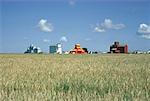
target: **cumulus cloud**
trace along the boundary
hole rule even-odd
[[[41,31],[46,32],[52,32],[53,31],[53,27],[52,24],[48,23],[46,19],[41,19],[38,24],[38,28],[39,27]]]
[[[104,30],[101,26],[96,26],[94,29],[95,32],[105,32],[105,28]]]
[[[43,39],[43,42],[47,43],[51,41],[47,39]]]
[[[139,28],[138,29],[137,34],[144,38],[150,39],[150,25],[144,24],[140,24]]]
[[[138,31],[140,33],[150,33],[150,25],[144,24],[140,24]]]
[[[113,29],[116,30],[121,29],[125,27],[125,25],[121,23],[119,24],[113,24],[112,20],[108,19],[105,19],[104,22],[101,23],[96,25],[94,28],[94,31],[97,32],[104,32],[109,29]]]
[[[112,20],[108,19],[105,19],[103,23],[102,22],[101,26],[107,29],[121,29],[125,27],[125,25],[123,24],[113,24]]]
[[[68,40],[66,36],[62,36],[60,39],[61,42],[67,42]]]
[[[150,39],[150,34],[146,35],[141,35],[141,37],[148,39]]]

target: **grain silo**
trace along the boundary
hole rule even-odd
[[[51,45],[53,46],[49,46],[49,53],[53,53],[52,54],[57,52],[57,46],[55,45]]]
[[[57,52],[58,54],[62,54],[62,47],[61,43],[58,43],[57,46]]]
[[[55,54],[53,53],[62,54],[62,47],[61,43],[56,43],[58,44],[49,46],[49,53]]]
[[[33,45],[33,44],[31,45],[30,45],[24,53],[42,53],[42,52],[40,48]]]
[[[114,44],[110,46],[110,53],[126,53],[127,55],[128,51],[128,45],[120,45],[119,42],[114,42]]]

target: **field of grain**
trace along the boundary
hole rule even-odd
[[[149,101],[150,97],[150,55],[142,54],[136,55],[130,54],[126,55],[120,54],[92,55],[46,55],[38,54],[40,55],[33,54],[29,54],[25,55],[21,54],[1,54],[0,57],[0,101]]]

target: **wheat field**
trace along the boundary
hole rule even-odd
[[[150,101],[150,55],[142,54],[137,55],[129,54],[115,54],[93,55],[61,55],[27,54],[0,54],[0,101]]]

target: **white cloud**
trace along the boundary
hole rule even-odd
[[[123,24],[113,24],[112,20],[108,19],[105,19],[103,23],[102,22],[101,26],[107,29],[121,29],[125,27],[125,25]]]
[[[47,43],[51,41],[47,39],[43,39],[43,42]]]
[[[139,28],[138,29],[138,35],[139,35],[144,38],[149,39],[150,39],[150,25],[144,24],[140,24]]]
[[[48,32],[52,32],[53,31],[53,27],[52,24],[48,23],[47,20],[43,19],[41,19],[38,24],[38,28],[39,27],[41,31]]]
[[[63,35],[60,39],[61,42],[67,42],[69,40],[64,36]]]
[[[150,39],[150,34],[146,35],[141,35],[141,37],[148,39]]]
[[[97,26],[94,28],[94,32],[105,32],[105,29],[104,29],[99,26]]]
[[[140,24],[138,31],[140,33],[150,33],[150,25],[144,24]]]
[[[100,23],[100,26],[98,23],[94,29],[95,32],[104,32],[109,29],[113,29],[116,30],[121,29],[125,27],[125,25],[120,23],[121,24],[113,24],[112,20],[108,19],[105,19],[104,22]]]
[[[91,38],[86,38],[85,41],[91,41]]]
[[[25,40],[26,40],[29,38],[27,37],[22,38]]]
[[[69,5],[73,6],[74,4],[75,6],[75,0],[69,0]]]

